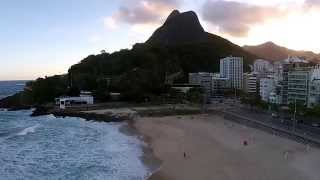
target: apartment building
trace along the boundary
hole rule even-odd
[[[304,105],[308,105],[309,95],[309,88],[310,90],[309,84],[311,76],[311,69],[308,67],[298,67],[291,69],[288,73],[288,99],[288,104],[292,104],[297,103]]]
[[[226,78],[229,79],[230,84],[230,88],[235,89],[243,89],[243,58],[241,57],[237,57],[229,56],[231,57],[227,57],[220,60],[220,74],[222,78]]]

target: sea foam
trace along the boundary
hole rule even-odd
[[[39,124],[36,125],[31,127],[26,128],[17,134],[18,136],[22,136],[26,135],[30,133],[35,133],[36,129],[39,127]]]
[[[31,111],[21,111],[13,112],[9,111],[0,113],[0,133],[4,133],[0,137],[0,179],[13,180],[24,179],[41,180],[50,178],[50,180],[68,179],[73,180],[91,179],[100,180],[140,180],[147,179],[151,171],[143,162],[141,158],[143,155],[143,144],[137,136],[129,136],[121,132],[124,124],[120,123],[103,123],[83,121],[78,118],[56,118],[52,116],[48,116],[30,117]]]

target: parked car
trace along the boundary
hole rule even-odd
[[[272,113],[271,117],[272,116],[274,118],[279,118],[279,115],[276,113]]]

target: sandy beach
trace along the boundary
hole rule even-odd
[[[137,119],[134,124],[137,130],[148,139],[148,143],[153,150],[155,156],[162,161],[160,170],[149,179],[154,180],[248,180],[282,180],[286,179],[295,180],[318,180],[320,176],[320,172],[318,168],[320,164],[320,150],[288,139],[270,134],[257,129],[250,128],[224,119],[222,117],[213,115],[195,115],[193,116],[180,116],[160,117],[151,118],[149,117]],[[247,141],[247,146],[244,145],[244,141]]]

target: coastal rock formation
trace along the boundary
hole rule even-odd
[[[22,91],[24,92],[20,92],[12,96],[10,96],[0,100],[0,109],[3,108],[3,109],[16,110],[30,109],[31,108],[33,104],[31,96],[26,92]]]

